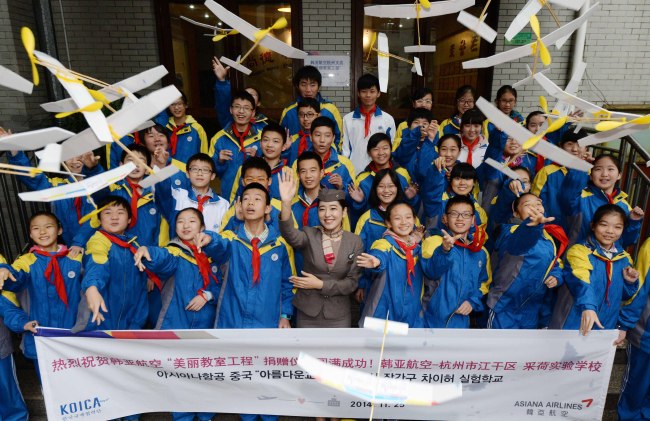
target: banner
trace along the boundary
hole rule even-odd
[[[364,329],[310,329],[111,331],[73,335],[67,330],[41,328],[36,343],[48,419],[66,421],[82,417],[86,420],[104,420],[144,412],[196,412],[272,414],[304,417],[369,418],[371,403],[320,385],[296,364],[299,353],[304,352],[333,365],[376,374],[382,334]],[[381,366],[381,376],[418,382],[462,384],[463,397],[432,407],[424,407],[382,404],[375,407],[374,417],[391,419],[512,421],[562,419],[579,420],[601,420],[615,352],[616,331],[593,331],[585,338],[576,331],[526,330],[444,330],[412,329],[407,336],[388,336]]]

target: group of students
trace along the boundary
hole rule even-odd
[[[283,111],[279,124],[260,114],[260,92],[252,88],[232,94],[226,69],[214,58],[215,107],[222,129],[209,140],[201,126],[188,114],[185,96],[159,115],[154,126],[124,138],[128,151],[107,146],[104,166],[92,152],[65,162],[71,172],[92,175],[133,161],[137,168],[124,179],[89,197],[53,202],[52,211],[33,214],[29,224],[31,247],[11,264],[0,262],[0,371],[0,419],[25,419],[26,409],[15,381],[9,329],[22,334],[25,357],[37,360],[33,336],[39,325],[77,330],[353,327],[353,300],[360,304],[360,325],[366,316],[388,318],[416,328],[575,329],[586,335],[591,329],[621,329],[617,344],[628,338],[630,363],[619,407],[620,420],[650,419],[650,290],[646,281],[650,264],[650,240],[641,246],[636,268],[625,248],[638,243],[644,211],[630,205],[616,185],[622,174],[617,158],[604,154],[594,158],[577,143],[584,133],[568,126],[544,139],[593,164],[590,174],[574,171],[524,149],[473,107],[478,95],[470,85],[457,89],[454,115],[439,124],[432,115],[433,92],[425,88],[414,90],[409,118],[396,127],[393,118],[375,104],[380,95],[378,78],[367,73],[357,81],[358,108],[341,118],[336,106],[320,96],[321,76],[315,66],[300,67],[292,81],[299,97]],[[517,91],[506,85],[497,91],[496,106],[535,134],[546,123],[544,113],[534,111],[524,119],[516,110]],[[138,185],[145,175],[144,163],[151,166],[177,165],[182,171],[148,189]],[[36,190],[76,180],[38,175],[20,178],[27,188]],[[482,162],[487,156],[505,164],[520,176],[515,181]],[[173,413],[174,420],[212,419],[213,413]],[[23,152],[11,152],[10,163],[30,165]],[[244,420],[278,418],[265,415],[241,415]],[[22,309],[14,292],[26,298]]]

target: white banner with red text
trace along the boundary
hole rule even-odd
[[[73,334],[66,330],[40,328],[36,342],[48,420],[102,420],[149,412],[186,412],[251,413],[308,417],[369,418],[371,403],[320,384],[297,364],[298,354],[304,352],[333,365],[377,374],[382,334],[364,329],[278,329],[232,330],[124,331],[103,331]],[[564,419],[577,420],[601,420],[615,352],[616,331],[597,331],[584,338],[577,331],[525,330],[444,330],[412,329],[407,336],[387,336],[380,376],[434,384],[461,383],[463,397],[435,406],[406,406],[398,404],[377,404],[373,417],[390,419],[511,421]]]

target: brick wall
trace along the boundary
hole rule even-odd
[[[303,50],[309,52],[318,52],[322,55],[335,55],[348,54],[351,50],[351,27],[352,23],[351,0],[333,0],[328,2],[316,0],[304,0],[302,4],[303,12]],[[342,116],[350,111],[350,91],[355,87],[352,79],[350,88],[325,88],[321,90],[323,96],[336,104]],[[329,21],[323,18],[329,16]]]

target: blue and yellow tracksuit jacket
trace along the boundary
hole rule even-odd
[[[449,252],[445,252],[442,246],[443,237],[439,235],[434,235],[424,240],[422,247],[422,267],[425,277],[425,292],[423,300],[424,316],[424,328],[469,328],[469,315],[466,316],[454,313],[464,301],[468,301],[471,305],[474,312],[479,312],[483,310],[482,296],[486,293],[492,278],[489,255],[485,247],[476,253],[464,247],[453,246]]]
[[[100,232],[96,232],[88,242],[84,262],[85,273],[81,287],[84,293],[90,286],[95,286],[104,299],[108,312],[104,313],[105,321],[98,325],[90,321],[92,315],[84,314],[85,320],[80,320],[80,327],[84,327],[88,330],[129,330],[140,329],[144,326],[148,313],[147,286],[147,276],[145,272],[140,272],[134,264],[133,253],[128,249],[115,245]],[[132,238],[122,235],[117,235],[122,241],[130,242],[135,248],[140,246]]]
[[[423,183],[427,175],[428,168],[431,166],[433,161],[439,156],[438,151],[439,136],[437,133],[434,139],[425,138],[421,141],[421,130],[419,126],[413,129],[405,128],[400,132],[401,139],[393,143],[392,157],[403,167],[407,170],[410,175],[419,183]]]
[[[116,168],[121,165],[121,156],[123,152],[123,149],[113,142],[111,142],[106,144],[105,148],[106,154],[106,161],[108,170]],[[129,134],[119,139],[125,147],[128,147],[135,143],[135,139],[133,134]]]
[[[163,329],[209,329],[213,328],[216,315],[216,302],[219,295],[220,284],[211,279],[206,290],[212,295],[212,299],[205,304],[200,311],[190,311],[185,309],[191,300],[198,295],[198,291],[203,289],[204,282],[199,270],[195,259],[190,249],[179,240],[175,239],[166,248],[152,247],[147,247],[152,261],[143,260],[146,267],[165,281],[162,293],[162,307],[156,328]],[[221,282],[217,265],[211,265],[211,273]],[[215,247],[211,244],[203,248],[203,252],[209,256]]]
[[[259,245],[260,259],[260,279],[258,283],[253,283],[252,246],[246,236],[243,224],[236,232],[230,231],[212,235],[215,248],[212,256],[220,256],[214,262],[220,266],[225,274],[217,304],[217,316],[214,328],[238,329],[243,328],[277,328],[282,314],[292,316],[293,286],[288,279],[295,274],[293,263],[293,251],[274,227],[269,227],[269,234],[265,241]]]
[[[562,209],[566,217],[567,233],[571,244],[584,242],[591,231],[590,224],[597,209],[602,206],[611,203],[615,204],[623,210],[628,217],[624,231],[619,241],[624,249],[638,241],[640,235],[642,220],[635,221],[629,218],[631,207],[627,200],[627,193],[614,190],[611,200],[605,193],[590,182],[582,189],[571,182],[574,171],[571,171],[565,180],[560,195]]]
[[[564,270],[564,276],[566,287],[560,291],[554,310],[550,327],[569,330],[579,329],[581,322],[582,310],[594,310],[605,329],[613,329],[623,325],[625,329],[632,329],[633,323],[625,323],[625,319],[620,317],[622,301],[630,300],[638,290],[639,282],[629,283],[623,279],[623,269],[632,265],[632,259],[626,251],[617,251],[610,259],[591,235],[585,242],[571,246],[566,255],[566,266]],[[606,269],[609,263],[611,267],[611,281],[608,287],[608,274]],[[620,250],[620,243],[615,246]],[[596,325],[592,329],[599,329]]]
[[[288,150],[282,152],[282,157],[287,160],[288,165],[293,165],[297,160],[299,156],[300,140],[301,137],[299,133],[291,135],[291,145]],[[312,144],[311,137],[310,133],[307,133],[305,138],[307,146],[306,150],[312,150]]]
[[[621,329],[628,330],[627,338],[630,343],[635,346],[642,349],[646,354],[650,354],[650,239],[645,240],[639,251],[636,268],[639,273],[639,288],[631,299],[627,300],[624,304],[619,316],[619,321]]]
[[[26,253],[18,258],[11,266],[4,264],[0,266],[8,269],[16,279],[15,283],[9,280],[5,284],[5,290],[16,292],[27,290],[29,298],[29,307],[24,309],[25,318],[18,323],[21,327],[30,320],[37,320],[40,325],[59,328],[71,328],[75,325],[80,298],[82,267],[82,256],[79,255],[73,259],[64,257],[58,259],[60,270],[63,277],[68,302],[67,306],[61,301],[53,284],[48,281],[44,274],[50,261],[49,257],[33,253]],[[34,338],[32,332],[25,332],[23,339],[24,352],[26,357],[36,359],[36,352]]]
[[[177,138],[176,153],[173,155],[170,154],[172,158],[184,163],[186,163],[191,156],[200,153],[208,153],[208,141],[206,133],[202,126],[191,116],[187,114],[184,126],[177,130]],[[174,121],[174,117],[170,117],[165,127],[170,135],[170,150],[171,148],[171,134],[177,126]]]
[[[544,307],[550,304],[544,301],[548,289],[543,282],[550,276],[554,276],[560,285],[563,281],[561,259],[556,259],[559,247],[551,236],[544,230],[542,225],[530,227],[528,218],[518,225],[503,224],[497,239],[491,261],[493,277],[488,293],[487,304],[491,311],[488,327],[504,329],[536,329],[540,327],[540,322],[544,323],[543,318],[551,310]]]
[[[238,180],[237,176],[241,166],[248,156],[241,147],[238,139],[233,132],[232,126],[229,126],[216,134],[210,141],[208,155],[212,157],[216,167],[216,173],[221,181],[221,196],[227,198],[231,197],[232,191],[237,189],[238,184]],[[260,156],[260,144],[261,132],[254,126],[252,126],[248,135],[243,144],[243,148],[249,148],[256,147]],[[219,159],[219,155],[222,150],[230,150],[233,154],[231,160],[227,160],[222,163]]]
[[[25,402],[19,389],[15,371],[15,365],[12,357],[13,347],[13,341],[9,331],[8,327],[18,333],[22,333],[24,324],[17,326],[11,324],[18,319],[22,320],[23,311],[18,306],[14,294],[3,291],[0,294],[0,419],[7,420],[25,420],[29,418],[28,411]]]
[[[475,223],[470,232],[472,233],[475,232],[476,227],[481,227],[486,230],[488,218],[486,211],[480,206],[474,195],[471,194],[468,196],[474,204],[475,210],[474,217],[475,215]],[[438,229],[444,229],[444,226],[442,222],[442,216],[444,212],[448,200],[456,195],[454,192],[449,191],[444,193],[443,192],[440,208],[440,213],[437,218],[438,224]]]
[[[420,260],[421,248],[419,244],[413,251],[415,262],[415,273],[411,275],[411,286],[407,282],[407,264],[405,254],[392,237],[386,236],[373,243],[369,253],[380,260],[380,265],[374,269],[365,270],[375,275],[366,301],[360,322],[362,326],[364,318],[368,316],[384,319],[388,316],[390,320],[407,323],[411,328],[423,327],[421,299],[423,294],[423,278]]]
[[[542,200],[546,216],[551,217],[555,217],[554,223],[564,226],[566,228],[563,211],[560,202],[560,196],[565,178],[568,173],[568,168],[554,164],[549,164],[541,169],[536,175],[532,183],[531,192]]]
[[[330,189],[336,189],[333,185],[329,183],[328,179],[331,174],[339,174],[343,181],[342,190],[346,192],[346,197],[348,197],[347,193],[347,189],[350,183],[353,182],[355,173],[354,168],[350,160],[346,157],[340,154],[332,146],[329,159],[323,163],[324,175],[323,179],[321,181],[321,186]],[[297,175],[297,162],[292,165],[293,170]],[[308,151],[314,151],[311,147]]]
[[[281,200],[279,188],[280,184],[280,178],[283,168],[288,165],[286,159],[281,159],[279,163],[272,168],[271,177],[271,184],[268,189],[270,196],[274,199]],[[232,190],[231,196],[228,198],[229,203],[233,203],[237,198],[241,196],[244,186],[242,182],[241,166],[237,172],[236,181],[237,179],[237,188]]]
[[[229,127],[233,121],[230,111],[231,101],[232,96],[231,93],[231,85],[229,80],[221,81],[217,80],[215,84],[215,90],[214,94],[215,104],[215,109],[219,123],[222,128]],[[264,115],[260,113],[256,113],[253,123],[259,132],[268,124],[268,118]]]
[[[342,145],[341,142],[342,125],[342,118],[335,104],[324,98],[318,93],[316,98],[321,106],[320,115],[330,118],[335,124],[335,134],[334,145],[340,153]],[[301,129],[300,122],[298,116],[298,103],[303,100],[299,96],[296,101],[285,108],[282,113],[280,121],[281,125],[289,130],[291,136],[297,134]]]
[[[455,115],[452,117],[444,120],[439,124],[439,128],[438,132],[442,134],[438,137],[441,137],[444,135],[453,134],[460,136],[460,130],[461,116]],[[490,132],[489,134],[488,127],[489,121],[485,119],[482,129],[482,134],[486,140],[489,140]]]
[[[223,217],[219,231],[220,232],[231,231],[238,232],[240,227],[243,227],[244,221],[236,217],[235,204],[233,203],[227,210]],[[279,225],[281,206],[281,201],[275,199],[271,199],[271,211],[265,222],[267,226],[272,227],[279,233]],[[294,218],[294,226],[298,226]]]
[[[80,205],[78,213],[75,204],[76,199],[64,199],[55,201],[51,203],[52,211],[57,217],[61,223],[63,230],[62,236],[65,244],[70,247],[74,246],[85,247],[85,242],[92,234],[94,230],[89,223],[79,224],[79,219],[96,209],[88,197],[79,197],[77,201]],[[20,182],[23,183],[28,190],[35,191],[49,188],[76,182],[71,176],[66,178],[60,177],[48,177],[43,173],[38,173],[34,177],[20,176],[17,177]],[[8,153],[8,160],[9,164],[32,167],[31,163],[27,157],[23,152],[19,152],[15,157]],[[91,170],[84,169],[84,173],[89,177],[98,174],[100,170],[99,166]]]

